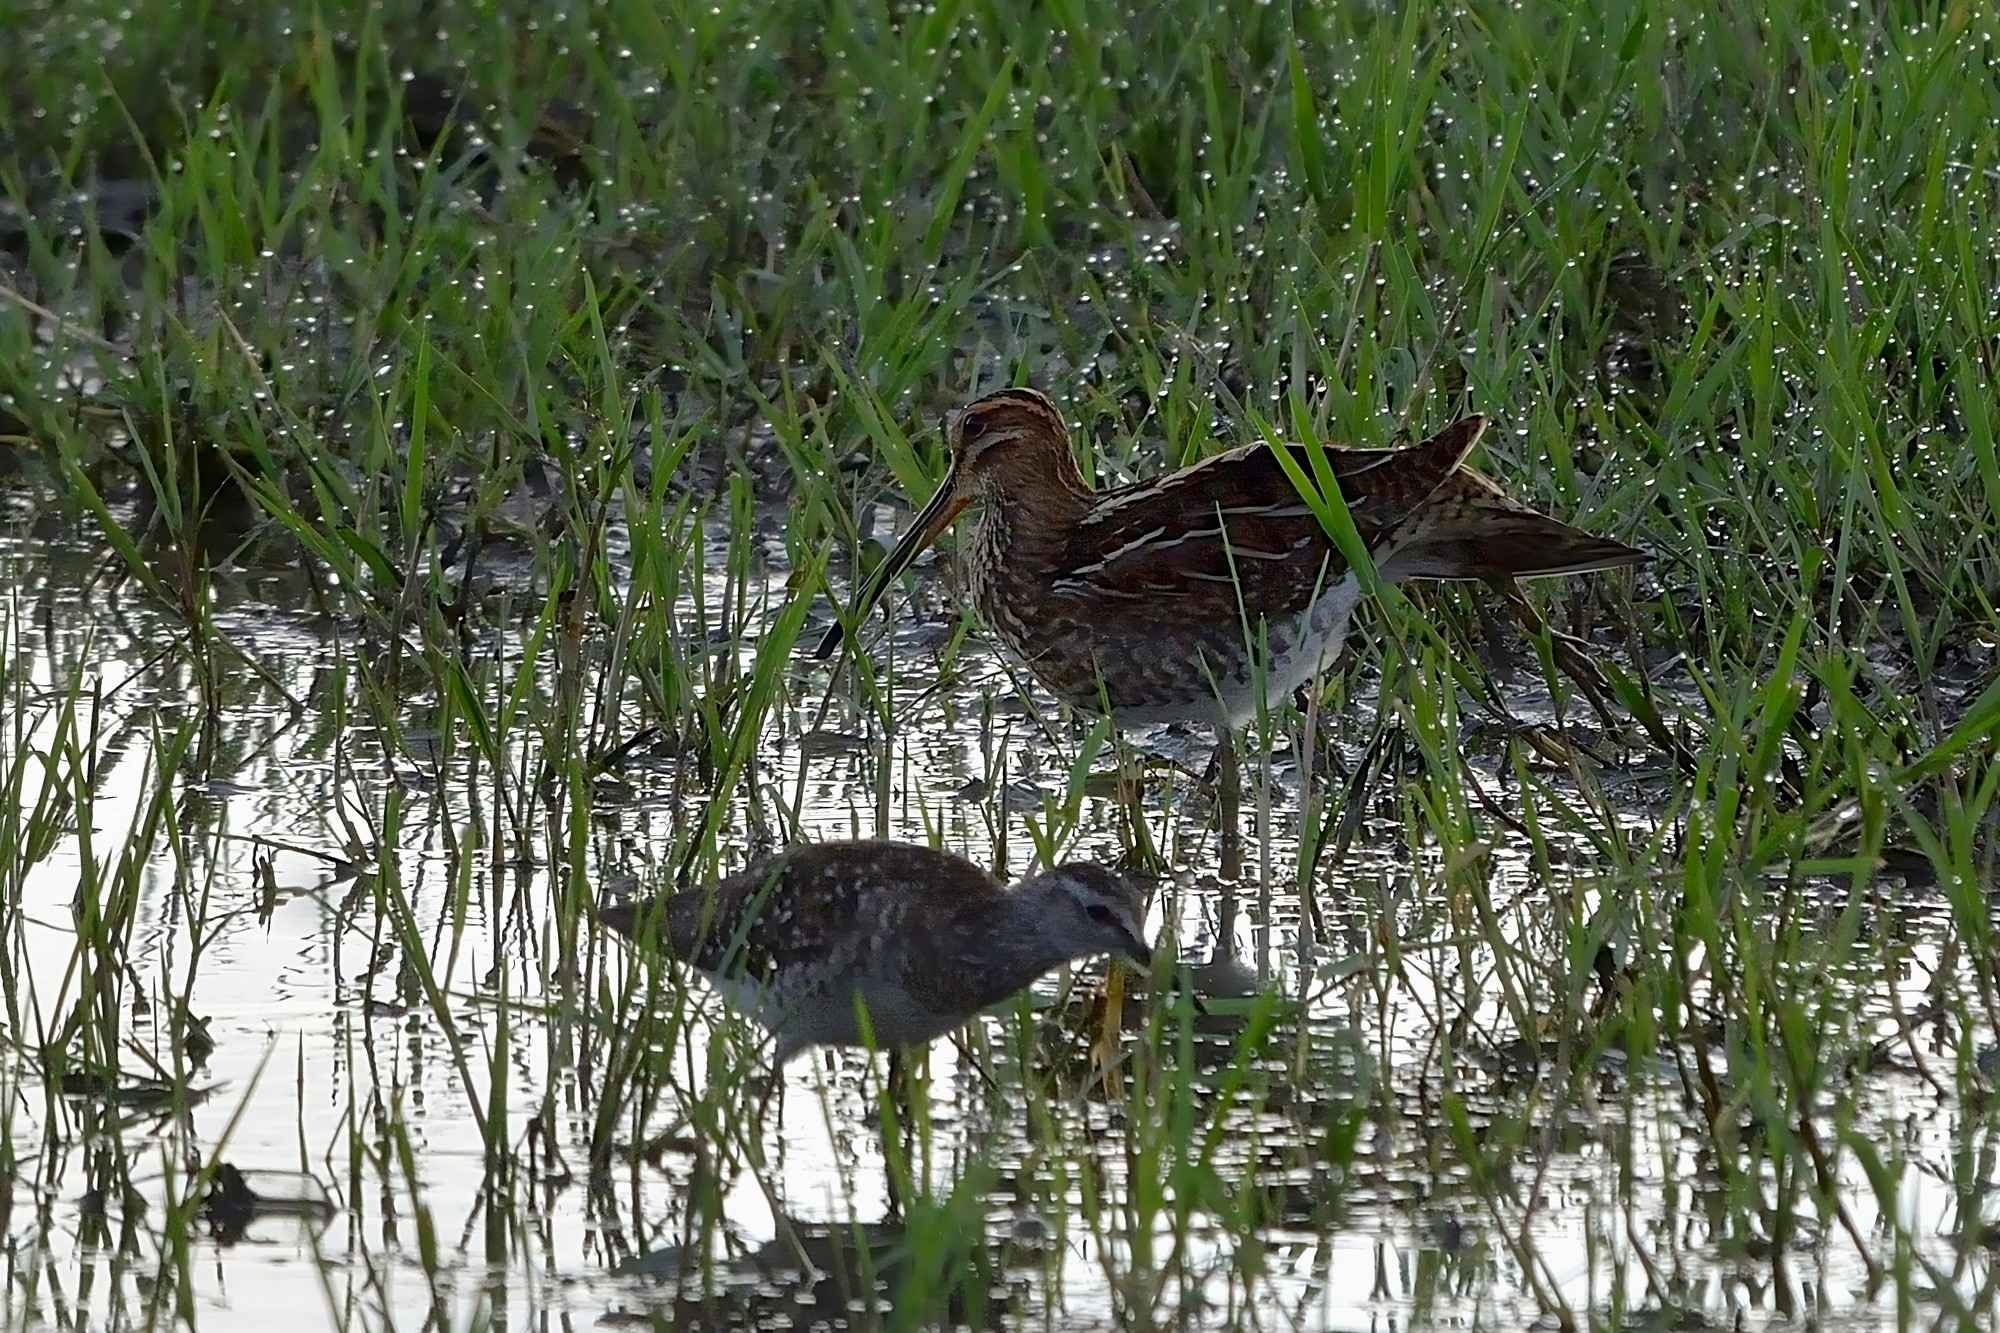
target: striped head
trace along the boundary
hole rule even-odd
[[[1054,403],[1040,391],[1025,387],[1000,390],[947,415],[945,430],[951,464],[942,482],[889,556],[878,566],[856,599],[852,613],[857,620],[866,615],[889,585],[974,502],[1016,501],[1059,525],[1070,511],[1082,511],[1091,493],[1071,455],[1068,429]],[[820,645],[818,656],[827,657],[842,638],[837,626]]]
[[[952,457],[946,488],[964,492],[963,500],[982,497],[990,488],[1001,487],[1009,491],[1038,489],[1076,471],[1069,452],[1069,430],[1051,399],[1037,390],[1025,387],[1002,390],[985,396],[947,416],[945,433]]]
[[[1145,894],[1138,884],[1113,870],[1092,862],[1070,862],[1027,878],[1013,892],[1036,907],[1035,931],[1050,955],[1065,959],[1079,959],[1105,953],[1123,956],[1142,968],[1150,966],[1152,953],[1144,927]]]

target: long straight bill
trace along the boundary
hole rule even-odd
[[[816,659],[823,660],[831,656],[844,639],[848,622],[857,623],[869,613],[889,586],[919,554],[936,540],[968,505],[970,497],[960,492],[955,466],[946,476],[929,502],[919,514],[901,541],[876,569],[861,590],[846,621],[837,621],[827,632],[815,652]]]

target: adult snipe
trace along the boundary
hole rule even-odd
[[[1068,429],[1052,401],[1034,389],[1014,388],[982,397],[947,419],[951,467],[930,501],[856,598],[854,618],[864,615],[894,578],[972,503],[983,507],[965,566],[970,596],[988,625],[1052,694],[1079,709],[1129,723],[1185,719],[1214,725],[1222,744],[1226,797],[1234,777],[1230,730],[1255,716],[1259,688],[1273,700],[1309,681],[1337,654],[1363,586],[1266,443],[1237,447],[1161,477],[1094,493],[1071,455]],[[1645,563],[1650,556],[1621,542],[1599,538],[1522,505],[1463,462],[1485,430],[1485,417],[1468,416],[1414,447],[1400,450],[1325,449],[1349,514],[1381,578],[1508,580],[1580,573]],[[1307,477],[1315,475],[1306,445],[1284,445]],[[825,658],[843,637],[837,624],[818,647]],[[1233,811],[1225,812],[1224,837],[1233,835]]]

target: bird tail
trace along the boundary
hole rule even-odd
[[[1596,536],[1514,502],[1489,481],[1475,473],[1460,470],[1434,493],[1431,501],[1404,523],[1377,568],[1386,580],[1415,578],[1499,581],[1579,574],[1650,563],[1651,555],[1621,542]]]

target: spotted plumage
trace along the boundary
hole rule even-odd
[[[796,846],[706,887],[599,909],[602,922],[633,939],[656,939],[667,953],[701,972],[735,1009],[755,1019],[776,1036],[778,1063],[812,1044],[864,1045],[861,1012],[877,1047],[922,1045],[953,1029],[1063,962],[1109,952],[1148,963],[1141,892],[1129,880],[1091,862],[1070,863],[1029,877],[1011,890],[963,857],[920,846],[883,840]]]
[[[856,600],[856,616],[864,614],[888,584],[971,503],[983,507],[966,564],[969,592],[985,621],[1049,691],[1074,706],[1124,723],[1184,719],[1238,726],[1256,712],[1260,684],[1266,698],[1280,697],[1312,679],[1339,651],[1361,585],[1268,446],[1260,443],[1225,451],[1165,476],[1098,493],[1089,489],[1072,458],[1066,425],[1048,397],[1020,387],[982,397],[948,420],[951,468],[934,497]],[[1503,580],[1585,572],[1644,563],[1648,555],[1616,541],[1597,538],[1517,503],[1462,462],[1483,434],[1485,418],[1472,415],[1408,450],[1325,449],[1354,525],[1385,582],[1413,578]],[[1284,444],[1307,477],[1315,474],[1307,448]],[[837,625],[819,647],[828,656],[843,635]]]

